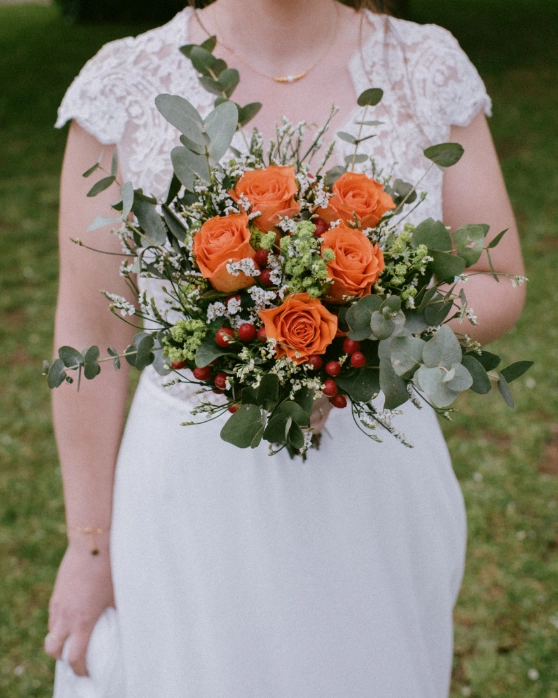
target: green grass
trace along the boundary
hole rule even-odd
[[[522,233],[530,281],[527,310],[518,326],[498,347],[507,360],[532,357],[537,363],[532,371],[514,385],[518,409],[511,413],[496,396],[485,398],[481,415],[476,411],[482,398],[463,400],[453,423],[444,426],[467,503],[470,538],[466,578],[456,613],[456,650],[452,698],[468,694],[480,698],[558,698],[558,382],[554,368],[558,335],[558,289],[553,285],[558,257],[558,169],[557,164],[558,62],[554,45],[558,29],[558,4],[548,0],[415,0],[414,19],[444,24],[454,32],[480,69],[496,104],[491,124]],[[68,27],[52,8],[33,6],[0,6],[0,252],[0,511],[0,696],[4,698],[51,696],[52,662],[41,652],[50,589],[64,546],[62,497],[56,454],[50,423],[48,391],[40,376],[40,361],[50,355],[57,272],[56,231],[59,171],[66,134],[52,129],[56,108],[68,84],[88,57],[108,40],[143,30],[140,26]]]

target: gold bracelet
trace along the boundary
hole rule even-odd
[[[91,554],[96,556],[101,552],[97,546],[96,536],[104,533],[106,531],[102,528],[82,527],[78,527],[73,528],[77,532],[86,534],[90,536],[91,546]]]

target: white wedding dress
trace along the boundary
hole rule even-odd
[[[266,446],[242,451],[219,440],[220,422],[194,427],[181,427],[197,397],[187,388],[163,389],[160,378],[150,367],[143,373],[130,413],[118,459],[112,531],[112,555],[117,611],[108,610],[98,623],[87,654],[91,677],[78,679],[64,661],[58,663],[54,698],[447,698],[452,662],[452,611],[461,582],[466,540],[466,523],[462,497],[434,412],[407,404],[397,424],[415,447],[409,450],[386,433],[383,445],[368,440],[353,424],[349,410],[333,410],[319,452],[311,451],[305,463],[282,454],[268,458]],[[424,146],[448,140],[450,125],[466,126],[481,109],[489,114],[490,102],[478,73],[447,30],[366,14],[375,29],[362,51],[356,51],[349,65],[356,95],[369,86],[383,87],[386,97],[374,116],[384,122],[378,137],[366,142],[379,163],[406,181],[416,182],[425,170]],[[187,42],[191,9],[185,9],[166,25],[142,35],[109,43],[87,64],[71,86],[60,108],[58,126],[74,118],[103,144],[118,143],[123,177],[160,196],[170,180],[169,153],[178,136],[155,109],[154,98],[162,91],[185,96],[203,113],[211,108],[212,98],[199,86],[195,72],[177,48]],[[441,217],[442,172],[435,168],[423,184],[430,194],[413,218]],[[358,107],[343,130],[355,132]],[[158,297],[158,286],[144,280],[141,284]]]

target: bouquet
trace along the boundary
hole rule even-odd
[[[391,421],[405,402],[427,403],[447,418],[459,393],[470,390],[484,395],[495,385],[508,404],[514,407],[508,384],[529,369],[531,362],[521,361],[499,370],[500,358],[448,324],[451,319],[477,323],[464,292],[455,285],[469,276],[465,271],[486,251],[494,277],[509,276],[514,285],[525,279],[495,272],[489,255],[506,231],[485,245],[488,225],[465,225],[451,234],[443,223],[430,218],[415,226],[405,220],[424,198],[415,185],[378,173],[373,160],[358,149],[379,122],[367,119],[368,112],[382,100],[382,90],[370,87],[357,98],[364,111],[357,137],[340,131],[337,136],[355,146],[343,165],[325,169],[334,146],[324,147],[324,137],[335,109],[313,138],[307,139],[305,123],[293,124],[284,119],[276,127],[276,138],[266,145],[256,129],[248,137],[243,129],[262,106],[257,102],[242,107],[230,99],[239,81],[239,73],[214,55],[215,37],[199,45],[187,45],[180,49],[192,62],[204,87],[216,96],[214,110],[204,119],[184,97],[165,94],[156,97],[157,110],[180,132],[180,145],[170,152],[174,172],[165,201],[159,201],[127,182],[119,183],[121,200],[113,206],[118,217],[96,219],[88,230],[110,225],[121,241],[125,258],[120,271],[135,291],[134,275],[162,280],[167,301],[162,308],[144,292],[139,294],[137,306],[107,291],[111,311],[145,320],[132,345],[120,352],[110,347],[103,359],[96,345],[81,351],[69,346],[60,347],[57,359],[43,367],[51,389],[74,381],[70,373],[93,380],[107,360],[118,370],[123,359],[140,371],[151,365],[172,384],[195,383],[202,398],[189,425],[231,414],[221,430],[221,438],[241,448],[256,448],[264,439],[273,454],[284,448],[294,457],[319,444],[309,423],[316,400],[325,395],[336,409],[351,409],[356,426],[377,441],[380,427],[410,446]],[[424,150],[425,163],[443,168],[453,166],[464,153],[460,145],[446,142]],[[88,192],[92,197],[116,182],[117,154],[111,168]],[[244,153],[231,147],[232,137],[239,129],[245,142]],[[83,174],[87,178],[100,168],[99,162]]]

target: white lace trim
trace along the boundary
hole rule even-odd
[[[465,126],[482,110],[490,116],[491,103],[479,74],[453,36],[443,28],[433,25],[423,25],[365,12],[374,29],[362,50],[355,53],[348,64],[356,95],[371,86],[384,88],[384,99],[369,117],[383,121],[376,138],[366,141],[366,151],[373,155],[379,167],[409,182],[418,182],[428,164],[422,152],[427,145],[447,141],[451,125]],[[178,142],[177,132],[161,117],[154,104],[155,97],[162,92],[185,95],[203,114],[211,108],[214,99],[200,85],[191,63],[177,49],[188,41],[188,23],[193,11],[187,7],[167,24],[136,37],[122,39],[106,44],[85,66],[69,88],[60,107],[56,126],[60,127],[73,118],[103,144],[118,144],[123,177],[156,196],[164,195],[172,174],[169,153]],[[429,196],[409,220],[415,222],[428,217],[441,218],[443,173],[435,167],[421,185]],[[152,370],[144,377],[169,396],[194,404],[199,401],[192,387],[185,385],[161,388],[162,379]],[[154,297],[160,308],[165,306],[160,282],[141,279],[141,287]],[[357,106],[342,129],[356,134],[363,110]],[[340,160],[352,150],[349,144],[339,141],[335,153]],[[242,140],[235,137],[234,146],[243,149]]]

